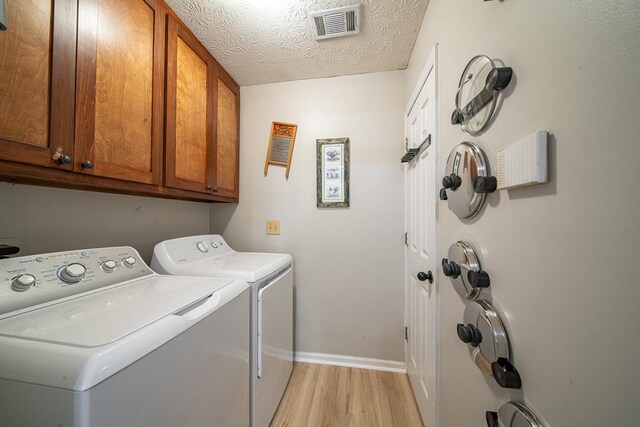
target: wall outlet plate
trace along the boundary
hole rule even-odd
[[[278,220],[267,220],[266,227],[267,235],[280,235],[280,221]]]

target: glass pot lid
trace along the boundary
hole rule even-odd
[[[452,112],[451,123],[455,125],[460,124],[465,132],[472,134],[476,134],[485,128],[491,119],[495,111],[499,92],[508,86],[511,80],[513,72],[510,67],[496,67],[493,61],[486,55],[478,55],[471,59],[465,68],[461,76],[455,99],[456,109]]]
[[[449,155],[445,170],[445,175],[442,179],[442,187],[440,191],[440,199],[447,201],[450,210],[461,219],[471,218],[479,212],[485,202],[486,194],[496,191],[497,181],[495,177],[489,175],[488,163],[484,152],[477,146],[470,142],[462,142],[452,149]]]

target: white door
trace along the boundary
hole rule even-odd
[[[405,358],[412,387],[424,422],[427,427],[437,427],[437,332],[439,315],[438,309],[436,245],[437,233],[437,148],[436,55],[435,46],[429,57],[425,68],[408,106],[405,118],[408,148],[425,148],[405,167],[405,216],[407,235],[405,282],[406,284],[406,300],[405,317],[408,328],[405,352]]]

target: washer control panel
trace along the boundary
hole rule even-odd
[[[130,247],[114,247],[64,252],[0,259],[0,317],[8,313],[49,302],[99,288],[154,274],[142,260],[136,250]]]

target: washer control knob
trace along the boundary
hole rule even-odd
[[[137,261],[136,260],[134,257],[127,257],[123,259],[122,262],[125,267],[130,268],[134,267]]]
[[[207,242],[201,241],[199,242],[198,242],[196,246],[199,251],[203,253],[207,253],[208,251],[208,247],[206,243]]]
[[[101,266],[104,271],[109,273],[114,271],[117,265],[115,261],[111,260],[106,260],[108,261],[103,262]]]
[[[217,242],[211,241],[210,243],[212,248],[216,248],[219,246],[215,243]]]
[[[14,291],[18,292],[22,292],[26,291],[32,287],[37,282],[34,276],[30,274],[22,274],[14,279],[11,287]]]
[[[71,263],[61,268],[58,275],[60,279],[64,282],[69,283],[76,283],[82,281],[85,275],[86,271],[86,267],[79,263]]]

